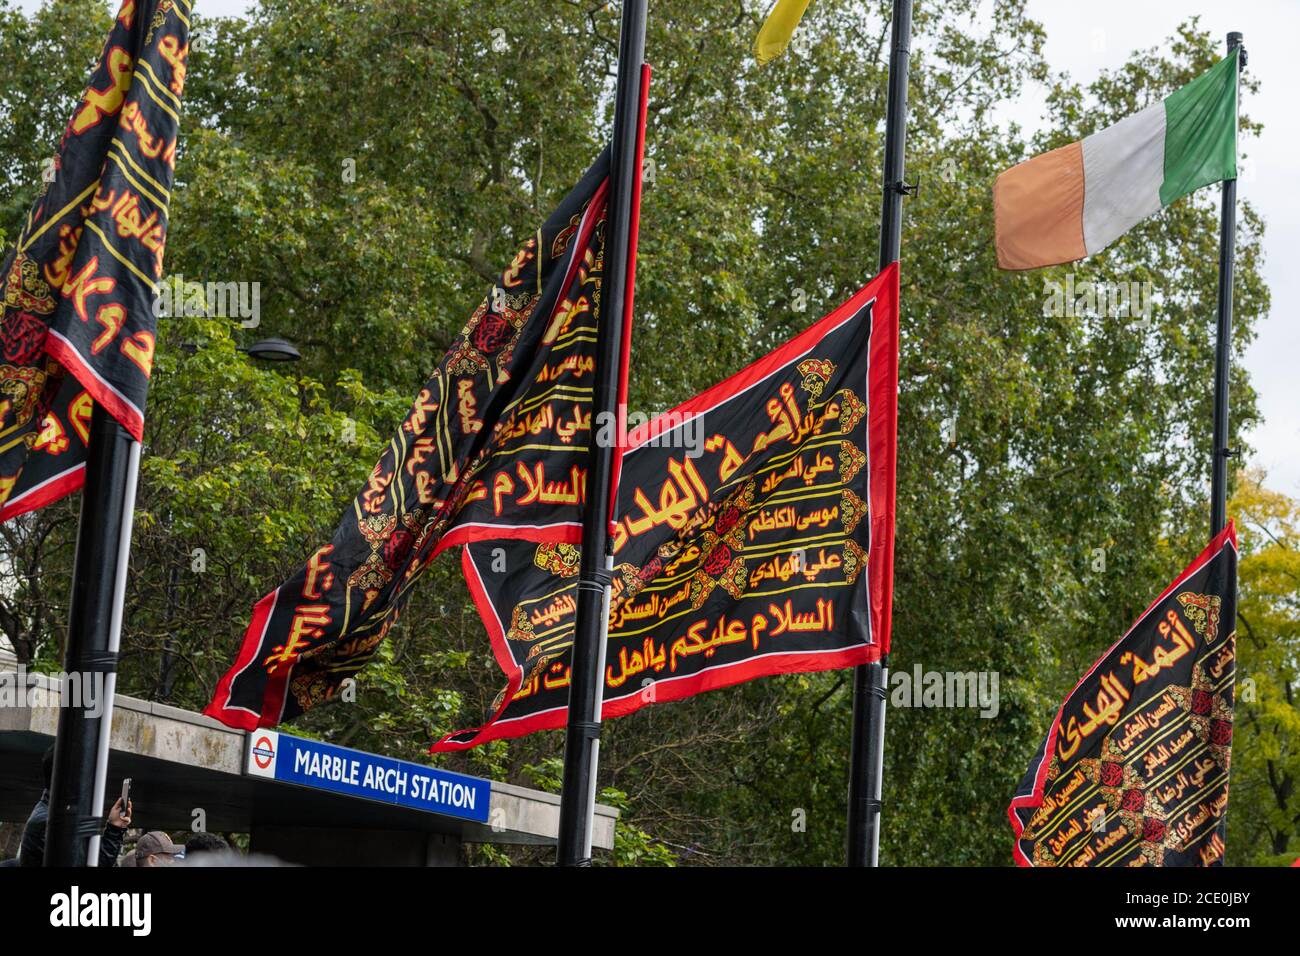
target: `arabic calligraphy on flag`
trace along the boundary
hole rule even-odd
[[[0,318],[0,521],[40,508],[82,487],[93,408],[100,404],[138,441],[142,440],[146,397],[155,349],[154,289],[162,269],[182,93],[188,68],[189,0],[124,0],[85,91],[65,129],[53,167],[0,272],[4,295]]]
[[[271,727],[331,698],[368,662],[405,607],[411,588],[440,550],[473,540],[531,534],[536,525],[578,530],[590,435],[593,358],[599,315],[609,157],[608,148],[542,226],[513,258],[415,400],[330,542],[315,550],[301,570],[256,605],[235,663],[222,679],[205,713],[237,728]]]
[[[1231,522],[1117,643],[1092,667],[1064,702],[1008,810],[1015,836],[1014,859],[1024,866],[1205,866],[1222,864],[1234,706],[1237,536]]]
[[[731,378],[632,432],[624,457],[613,533],[614,565],[604,672],[604,717],[765,675],[853,666],[888,652],[891,601],[897,368],[897,267],[893,265],[852,298],[798,337]],[[462,557],[465,574],[508,682],[486,726],[445,737],[434,750],[458,749],[565,724],[580,548],[574,528],[540,528],[532,540],[484,540],[468,545]]]

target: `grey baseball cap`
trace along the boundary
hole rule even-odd
[[[167,833],[160,831],[149,831],[139,838],[136,845],[135,854],[138,860],[154,854],[163,854],[175,856],[183,856],[185,847],[174,844]]]

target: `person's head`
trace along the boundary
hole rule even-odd
[[[195,832],[188,837],[185,844],[185,859],[189,859],[197,854],[226,851],[230,848],[225,839],[214,833],[202,832]]]
[[[136,865],[142,867],[169,866],[175,862],[177,856],[184,853],[184,848],[173,843],[168,835],[161,831],[150,831],[141,836],[135,847]]]

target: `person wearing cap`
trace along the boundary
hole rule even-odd
[[[141,867],[169,866],[175,863],[177,857],[184,855],[184,848],[173,843],[167,833],[160,831],[149,831],[138,839],[135,850],[136,866]]]

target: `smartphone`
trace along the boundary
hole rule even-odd
[[[123,779],[121,795],[122,807],[124,813],[129,806],[132,778],[128,777]]]

